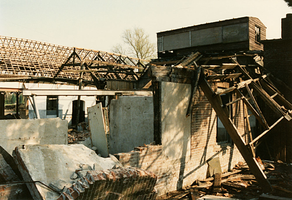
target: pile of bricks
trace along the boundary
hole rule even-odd
[[[157,193],[153,190],[157,180],[157,178],[154,173],[136,168],[119,168],[117,169],[111,169],[100,171],[92,170],[88,171],[86,175],[77,181],[69,188],[65,188],[62,193],[57,200],[71,200],[76,199],[80,200],[107,199],[113,200],[118,199],[127,200],[138,199],[149,200],[156,199]]]

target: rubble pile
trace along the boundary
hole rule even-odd
[[[100,199],[109,199],[113,200],[118,199],[140,199],[155,200],[157,193],[154,189],[157,180],[157,176],[151,172],[136,168],[126,168],[118,161],[116,157],[109,155],[109,157],[104,158],[96,154],[96,152],[88,148],[82,144],[58,145],[46,144],[48,145],[23,145],[17,146],[13,152],[13,157],[0,146],[0,200],[7,200],[64,200],[85,199],[83,200]]]
[[[115,169],[111,169],[99,171],[95,170],[88,170],[85,176],[80,176],[77,181],[74,182],[70,188],[64,188],[61,193],[57,200],[67,200],[76,199],[80,200],[101,199],[134,199],[147,199],[151,200],[156,198],[157,194],[154,189],[157,179],[156,175],[154,173],[145,171],[137,168],[119,168]]]
[[[84,141],[88,138],[90,137],[90,131],[85,130],[83,131],[78,131],[73,129],[69,129],[68,134],[68,143],[71,144],[75,144],[79,142],[80,141]]]
[[[211,177],[207,178],[203,180],[197,180],[189,187],[181,191],[177,191],[173,193],[169,193],[165,195],[158,198],[160,200],[170,199],[183,200],[189,200],[200,199],[198,200],[209,199],[225,198],[232,199],[251,199],[255,200],[268,199],[274,199],[272,200],[281,199],[285,200],[288,199],[292,199],[292,164],[284,163],[280,161],[273,161],[263,160],[260,164],[273,188],[273,192],[268,194],[267,193],[263,193],[263,189],[260,187],[255,178],[250,172],[248,165],[244,163],[238,163],[232,170],[232,171],[220,174],[218,173]]]
[[[75,144],[81,141],[85,141],[88,138],[90,138],[90,129],[88,123],[84,122],[77,124],[77,127],[73,127],[68,129],[68,143],[71,144]]]

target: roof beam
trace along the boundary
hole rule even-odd
[[[40,96],[54,95],[59,96],[79,96],[77,95],[84,96],[114,96],[118,94],[130,96],[152,96],[152,91],[128,91],[108,90],[73,90],[53,89],[23,89],[23,95],[26,96],[33,96],[31,95]]]

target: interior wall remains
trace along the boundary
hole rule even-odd
[[[228,142],[219,143],[216,141],[217,127],[217,119],[216,114],[202,91],[198,89],[193,100],[192,116],[186,117],[187,107],[190,96],[191,85],[171,82],[160,82],[160,86],[161,96],[161,125],[161,129],[162,145],[150,145],[135,148],[135,151],[117,154],[120,161],[126,166],[138,167],[155,173],[158,177],[156,188],[158,195],[162,195],[168,192],[180,189],[192,184],[196,179],[205,179],[207,176],[208,166],[208,162],[213,158],[219,157],[221,165],[222,171],[226,171],[234,167],[234,165],[240,161],[244,161],[239,151],[232,143]],[[232,118],[236,121],[236,124],[240,133],[245,134],[244,130],[243,105],[239,103],[234,109]]]
[[[12,155],[12,151],[14,150],[16,146],[27,144],[68,144],[68,123],[66,120],[62,120],[58,118],[53,118],[51,119],[34,119],[36,120],[22,119],[0,120],[1,133],[0,136],[0,144],[6,151]]]
[[[113,154],[121,152],[127,152],[132,150],[138,146],[142,146],[145,144],[149,144],[154,141],[153,134],[154,130],[153,117],[154,117],[153,110],[153,97],[137,96],[121,96],[117,99],[113,99],[110,103],[109,110],[110,132],[108,140],[109,144],[109,153]]]

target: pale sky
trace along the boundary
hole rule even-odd
[[[150,37],[151,42],[156,43],[156,34],[157,32],[222,20],[248,16],[258,17],[267,27],[267,39],[281,38],[281,18],[285,17],[287,13],[292,13],[292,9],[288,7],[287,3],[283,0],[179,0],[102,0],[15,0],[0,0],[0,35],[34,40],[67,46],[84,48],[111,52],[112,47],[118,43],[122,43],[121,35],[125,29],[130,29],[136,27],[143,28]]]

